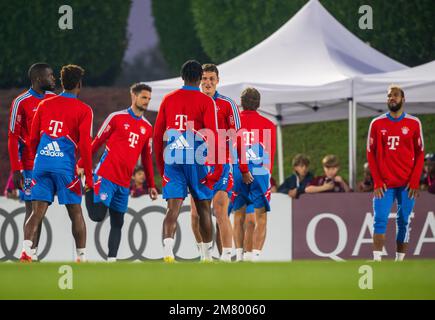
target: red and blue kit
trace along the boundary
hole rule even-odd
[[[253,204],[254,208],[260,208],[265,207],[266,211],[270,211],[270,179],[273,167],[276,145],[276,128],[273,122],[262,116],[256,111],[245,110],[241,112],[241,128],[238,133],[237,138],[237,146],[239,158],[239,164],[234,166],[234,197],[233,210],[237,210],[246,205]],[[250,184],[243,183],[242,174],[250,171],[255,180]]]
[[[77,99],[74,94],[64,93],[43,101],[39,105],[32,123],[30,141],[31,156],[35,158],[34,163],[32,185],[32,200],[53,202],[54,194],[58,195],[59,204],[76,204],[81,203],[81,183],[76,174],[76,160],[79,153],[83,160],[83,166],[86,177],[86,184],[92,187],[92,168],[91,149],[93,113],[89,106]]]
[[[39,103],[45,99],[57,96],[53,93],[48,91],[43,94],[39,94],[31,88],[30,89],[21,94],[13,100],[10,111],[10,117],[8,135],[8,147],[11,170],[14,171],[22,170],[24,178],[24,186],[23,190],[20,190],[20,199],[26,201],[31,201],[31,183],[34,158],[30,151],[29,145],[32,121]]]
[[[409,232],[409,219],[415,200],[408,197],[407,185],[412,189],[419,189],[419,182],[424,163],[424,143],[421,123],[418,118],[404,113],[398,118],[394,118],[388,113],[376,118],[371,122],[368,135],[367,144],[367,158],[374,183],[374,188],[377,189],[385,185],[387,189],[382,198],[374,198],[373,202],[374,208],[374,229],[376,234],[384,234],[386,229],[389,214],[394,201],[397,199],[398,204],[397,221],[398,228],[397,237],[397,241],[402,242],[408,242]]]
[[[225,146],[220,146],[219,150],[225,152],[225,156],[222,175],[214,186],[214,194],[218,191],[224,191],[230,194],[233,186],[233,182],[232,163],[235,162],[232,158],[233,153],[231,149],[234,144],[234,138],[236,133],[241,127],[240,113],[237,105],[233,100],[216,92],[213,97],[217,110],[217,118],[219,135],[223,135],[224,131],[230,134],[225,134],[225,141],[218,141]],[[234,135],[230,133],[231,131],[235,134]]]
[[[204,181],[206,176],[210,177],[207,164],[213,165],[215,160],[210,157],[210,149],[207,145],[217,138],[217,122],[216,107],[213,99],[200,92],[199,87],[183,86],[182,88],[174,91],[165,96],[161,104],[156,121],[154,136],[154,148],[157,160],[157,164],[163,179],[163,197],[166,199],[186,197],[188,187],[194,198],[202,200],[213,198],[213,185],[200,184],[199,181]],[[222,166],[216,165],[216,169],[212,175],[215,183],[222,174]],[[213,153],[217,155],[217,143],[213,143]],[[207,128],[207,133],[204,132],[203,128]]]
[[[152,144],[153,128],[149,121],[144,117],[136,116],[131,108],[110,114],[103,123],[92,143],[92,154],[95,154],[102,145],[106,142],[106,148],[95,171],[94,196],[94,202],[102,202],[108,207],[118,212],[125,213],[128,207],[128,203],[129,189],[133,172],[140,155],[141,161],[146,175],[146,179],[148,187],[155,187],[153,166],[152,161]]]

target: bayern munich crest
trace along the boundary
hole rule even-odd
[[[409,130],[409,128],[405,126],[406,127],[402,127],[402,129],[401,129],[403,134],[405,135],[408,134]]]

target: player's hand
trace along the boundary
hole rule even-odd
[[[158,198],[158,193],[156,188],[152,187],[148,189],[150,198],[154,201],[155,200]]]
[[[387,189],[386,184],[385,184],[380,188],[378,188],[374,189],[374,194],[375,198],[376,198],[380,199],[384,197],[384,193]]]
[[[419,189],[411,189],[409,185],[409,183],[406,187],[406,188],[408,191],[408,196],[410,199],[414,199],[418,197],[419,195]]]
[[[13,172],[13,181],[15,188],[22,190],[23,190],[24,184],[24,177],[21,171],[19,170],[17,170]]]
[[[84,168],[77,167],[76,169],[77,173],[78,176],[81,177],[84,175]]]
[[[252,176],[251,172],[247,171],[249,172],[242,173],[242,177],[243,181],[245,184],[249,184],[253,182],[254,180],[253,176]]]

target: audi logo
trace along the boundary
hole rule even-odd
[[[4,210],[0,208],[0,216],[3,216],[5,220],[4,221],[0,229],[0,245],[3,252],[4,256],[0,258],[0,261],[6,261],[10,260],[15,261],[19,259],[19,256],[15,256],[15,254],[19,255],[21,251],[17,250],[20,244],[19,241],[19,237],[22,232],[22,225],[18,226],[16,221],[16,217],[21,214],[25,214],[25,207],[20,207],[9,213]],[[48,253],[51,247],[52,243],[53,236],[51,227],[49,222],[45,217],[43,220],[43,227],[47,235],[47,239],[45,245],[42,249],[38,255],[39,259],[43,259]],[[12,230],[13,236],[12,244],[8,247],[6,236],[6,232],[10,226]]]
[[[161,260],[161,257],[155,258],[145,256],[147,245],[149,243],[147,227],[144,221],[144,217],[149,214],[160,214],[164,217],[166,213],[166,208],[158,205],[144,207],[139,211],[129,208],[125,214],[130,215],[131,220],[129,225],[123,227],[122,238],[127,237],[127,242],[130,253],[127,258],[117,260],[124,261],[132,261],[136,260],[143,261],[148,261]],[[19,237],[22,233],[22,226],[17,223],[17,217],[21,214],[25,214],[25,207],[20,207],[10,213],[0,208],[0,216],[3,216],[4,221],[0,229],[0,244],[4,255],[0,257],[0,261],[6,261],[10,260],[15,261],[19,259],[20,250],[19,250]],[[107,241],[102,241],[102,234],[103,224],[110,218],[107,214],[105,219],[95,225],[94,234],[94,242],[96,250],[102,259],[107,259]],[[46,217],[43,221],[43,227],[47,235],[45,245],[40,248],[38,256],[40,260],[47,256],[52,246],[53,240],[53,232],[50,224]],[[174,254],[178,261],[193,261],[198,260],[199,256],[192,258],[182,258],[178,253],[182,239],[181,228],[177,221],[174,249]],[[180,214],[185,213],[190,213],[190,205],[181,206]],[[13,236],[11,242],[11,237],[6,238],[6,230],[12,229]],[[87,228],[93,227],[93,221],[91,224],[87,223]],[[215,228],[213,225],[213,234],[215,234]],[[139,232],[136,231],[139,227]]]

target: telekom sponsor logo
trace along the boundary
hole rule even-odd
[[[128,145],[132,148],[135,148],[136,144],[137,145],[139,137],[139,135],[135,133],[131,132],[130,133],[128,141],[131,143]]]
[[[54,137],[58,137],[58,134],[62,132],[63,122],[54,120],[51,120],[50,123],[49,129],[51,132],[51,134],[50,135]]]

